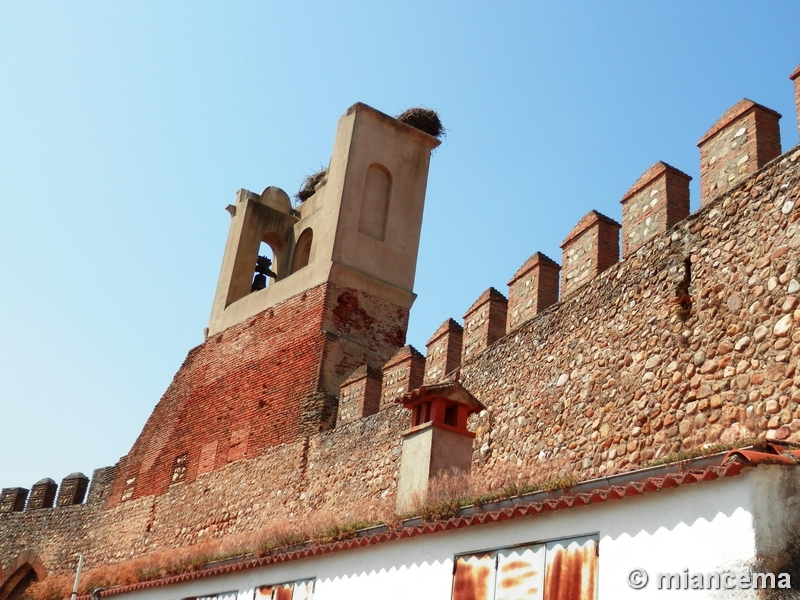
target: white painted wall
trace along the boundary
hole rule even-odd
[[[685,599],[718,598],[756,598],[751,592],[733,594],[723,591],[657,590],[655,580],[658,572],[676,572],[749,571],[749,563],[755,555],[755,535],[752,516],[753,483],[757,481],[754,469],[737,477],[683,486],[669,490],[494,524],[423,536],[256,569],[221,577],[129,593],[121,600],[172,600],[234,590],[247,590],[262,585],[316,577],[314,600],[449,600],[451,593],[454,554],[588,534],[599,534],[599,599],[616,600],[655,598]],[[643,590],[630,589],[626,577],[632,568],[644,568],[650,575],[650,584]]]

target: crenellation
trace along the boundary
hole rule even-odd
[[[800,133],[800,66],[799,65],[789,78],[794,82],[794,91],[795,99],[798,130]]]
[[[597,275],[619,261],[619,234],[620,224],[599,212],[592,210],[581,219],[562,243],[561,295],[565,298]]]
[[[735,186],[744,178],[753,173],[781,154],[779,121],[781,114],[747,99],[743,99],[728,110],[706,133],[697,144],[700,149],[701,195],[701,205],[708,203],[711,199]]]
[[[21,512],[24,510],[26,501],[30,490],[19,487],[15,487],[13,488],[3,488],[0,494],[0,513],[17,512]]]
[[[357,369],[341,384],[339,397],[336,427],[358,420],[376,413],[380,409],[382,376],[382,372],[367,365],[363,365]]]
[[[59,487],[56,503],[57,507],[82,504],[88,487],[89,479],[82,473],[76,472],[65,477]]]
[[[557,302],[559,297],[559,275],[561,268],[556,262],[540,252],[535,252],[514,275],[508,283],[509,288],[506,333],[515,329],[524,322],[534,317]]]
[[[382,368],[383,376],[381,391],[380,411],[395,406],[395,401],[404,394],[422,385],[425,373],[425,357],[410,344],[397,351]]]
[[[426,344],[427,351],[426,355],[424,379],[425,384],[438,381],[460,366],[461,360],[463,337],[463,327],[452,319],[447,319],[436,331]]]
[[[94,470],[90,482],[86,499],[86,504],[98,504],[103,503],[107,500],[111,490],[117,470],[116,465],[99,468]]]
[[[43,478],[37,482],[32,486],[25,511],[35,510],[53,507],[56,495],[57,485],[51,478]]]
[[[622,256],[626,258],[653,237],[662,234],[689,215],[689,183],[691,177],[666,163],[659,161],[647,170],[628,191],[622,199]]]
[[[464,316],[461,364],[472,358],[505,335],[507,318],[508,300],[496,288],[490,287],[476,301],[467,311]]]

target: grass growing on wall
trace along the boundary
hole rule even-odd
[[[395,514],[389,500],[378,506],[374,502],[366,501],[363,506],[352,507],[346,514],[325,509],[315,510],[294,519],[274,520],[257,531],[229,534],[178,548],[156,550],[138,558],[85,570],[79,590],[80,595],[90,594],[94,589],[129,585],[201,570],[221,561],[240,558],[265,557],[299,545],[332,543],[356,537],[359,530],[378,525],[385,525],[393,529],[402,529],[404,519],[419,518],[427,522],[446,520],[456,515],[464,506],[474,506],[478,511],[487,504],[538,491],[568,490],[581,481],[576,474],[568,471],[567,462],[557,460],[539,464],[535,472],[526,472],[511,464],[494,468],[490,475],[465,474],[459,471],[444,472],[432,480],[427,497],[418,499],[414,510],[402,515]],[[74,579],[74,573],[56,573],[30,587],[26,595],[32,600],[60,600],[69,597]],[[716,445],[663,457],[644,466],[654,466],[683,461],[747,445],[752,439],[726,445]],[[353,515],[370,515],[355,519]]]

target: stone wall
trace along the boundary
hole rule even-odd
[[[541,461],[559,456],[586,478],[633,468],[672,452],[755,436],[800,441],[800,374],[796,373],[800,344],[800,311],[796,310],[800,296],[800,234],[796,223],[800,217],[800,151],[793,151],[674,228],[670,233],[652,240],[630,258],[605,271],[574,294],[504,338],[473,361],[461,365],[461,382],[489,408],[472,423],[477,433],[473,466],[485,472],[504,462],[532,469]],[[683,321],[674,306],[675,287],[683,272],[682,258],[688,255],[692,259],[691,314]]]
[[[50,571],[71,568],[77,551],[85,554],[87,568],[115,563],[156,550],[179,547],[231,534],[257,531],[278,519],[304,519],[311,510],[322,510],[333,516],[366,518],[393,506],[401,444],[400,432],[408,426],[408,412],[398,406],[349,424],[290,443],[264,449],[258,457],[230,462],[222,469],[200,475],[193,480],[174,483],[163,493],[130,500],[107,509],[103,502],[0,514],[0,562],[7,567],[25,552],[33,552]]]

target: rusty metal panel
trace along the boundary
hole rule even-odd
[[[294,590],[294,584],[290,583],[276,586],[274,594],[274,600],[293,600]]]
[[[547,548],[544,600],[595,600],[597,592],[598,544],[596,537],[584,537],[548,543]]]
[[[496,553],[492,552],[467,556],[457,557],[455,567],[452,600],[494,600]]]
[[[273,600],[274,586],[261,586],[255,589],[255,600]]]
[[[238,591],[232,591],[230,592],[224,592],[217,594],[204,597],[199,597],[195,600],[237,600]]]
[[[294,596],[293,600],[312,600],[313,598],[314,586],[315,580],[311,580],[296,582],[294,585]]]
[[[546,549],[544,544],[509,549],[498,552],[497,565],[497,579],[495,600],[542,600],[544,592],[545,561]]]

